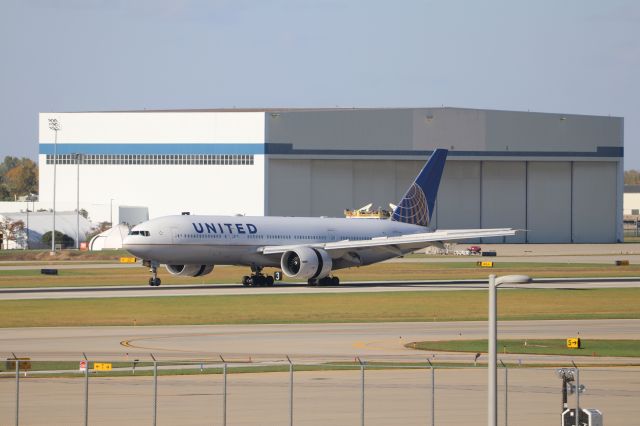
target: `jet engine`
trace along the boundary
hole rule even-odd
[[[325,250],[308,247],[300,247],[285,252],[282,256],[281,261],[281,268],[288,277],[304,279],[318,279],[326,277],[330,274],[332,267],[332,259]]]
[[[212,272],[214,265],[187,264],[188,265],[166,265],[167,271],[173,275],[177,276],[190,277],[196,277],[206,275]]]

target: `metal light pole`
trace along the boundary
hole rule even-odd
[[[289,364],[289,426],[293,426],[293,381],[294,377],[293,368],[293,364],[289,356],[287,354],[287,360]]]
[[[79,249],[80,245],[79,238],[79,215],[80,217],[79,208],[80,185],[80,163],[82,158],[82,154],[76,152],[75,157],[77,165],[77,206],[76,210],[77,214],[77,221],[76,244],[76,249]]]
[[[112,197],[110,200],[110,223],[112,229],[113,227],[113,216],[112,205],[114,200]]]
[[[85,372],[84,395],[84,426],[88,426],[88,419],[89,397],[89,363],[85,353],[83,351],[83,356],[85,360],[86,364]]]
[[[493,273],[489,277],[489,319],[488,332],[489,336],[488,340],[489,346],[488,383],[488,426],[497,426],[497,326],[497,286],[504,284],[518,284],[531,282],[531,277],[523,275],[510,275],[497,278]]]
[[[53,189],[53,221],[51,245],[51,255],[55,254],[55,233],[56,211],[56,183],[57,161],[57,135],[60,128],[59,123],[57,119],[49,119],[49,128],[55,132],[54,145],[54,154],[53,158],[54,166]]]
[[[26,235],[25,246],[25,250],[28,250],[29,246],[29,204],[27,199],[26,218]]]

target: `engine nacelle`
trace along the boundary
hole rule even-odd
[[[332,267],[332,259],[325,250],[308,247],[301,247],[287,251],[282,255],[281,262],[281,268],[288,277],[304,279],[318,279],[326,277],[330,274]]]
[[[166,265],[166,268],[169,273],[175,276],[181,276],[196,277],[206,275],[212,272],[214,265],[187,264],[188,265]]]

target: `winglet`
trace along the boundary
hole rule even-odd
[[[432,154],[427,162],[413,183],[409,188],[394,211],[391,220],[423,226],[429,226],[435,203],[440,182],[448,152],[446,149],[436,149]]]

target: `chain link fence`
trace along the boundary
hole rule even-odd
[[[280,362],[242,363],[231,360],[210,361],[133,361],[129,362],[55,361],[9,360],[0,373],[0,425],[150,425],[466,425],[487,423],[487,366],[467,367],[422,364],[378,363],[357,359],[346,362],[311,364],[297,363],[288,358]],[[557,375],[557,367],[521,367],[508,365],[500,367],[498,420],[501,425],[538,425],[561,424],[563,382]],[[587,387],[580,395],[580,407],[600,409],[607,424],[635,424],[640,417],[640,367],[581,367],[579,382]],[[569,396],[569,407],[575,407],[577,392]]]

